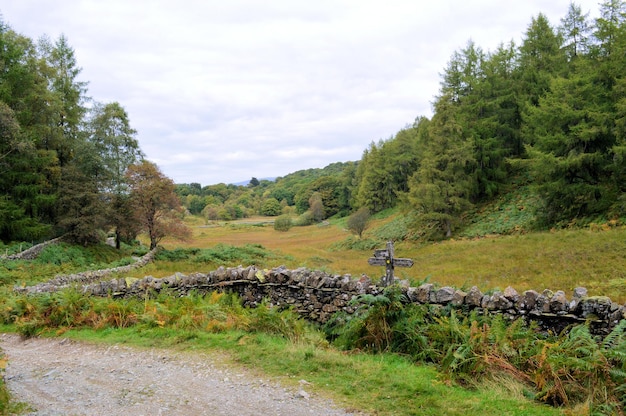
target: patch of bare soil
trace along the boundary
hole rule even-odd
[[[109,346],[96,345],[64,339],[48,339],[34,338],[24,340],[17,335],[3,333],[0,337],[0,347],[7,357],[9,363],[5,373],[5,381],[15,400],[28,403],[33,410],[27,414],[40,416],[65,415],[280,415],[296,416],[305,415],[349,415],[329,401],[307,392],[308,383],[301,379],[299,387],[284,387],[275,382],[257,377],[240,368],[234,369],[219,361],[219,357],[202,354],[183,353],[162,349],[142,349],[119,345]]]

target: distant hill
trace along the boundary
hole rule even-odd
[[[251,179],[249,179],[247,180],[234,183],[230,183],[233,185],[240,186],[246,186],[249,184]],[[269,182],[273,182],[278,178],[276,177],[266,177],[264,178],[257,178],[259,181],[264,180],[271,181]]]

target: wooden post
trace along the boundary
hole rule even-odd
[[[394,247],[392,241],[388,241],[385,249],[378,249],[374,251],[374,256],[368,259],[368,263],[371,265],[385,266],[386,270],[385,275],[382,280],[382,286],[391,286],[394,282],[394,266],[403,267],[411,267],[413,264],[413,260],[406,258],[395,258]]]

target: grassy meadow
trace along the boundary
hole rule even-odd
[[[513,235],[458,239],[431,244],[400,242],[395,245],[396,256],[412,258],[416,264],[411,268],[396,268],[396,275],[417,284],[426,280],[437,285],[468,288],[476,284],[482,291],[501,290],[510,285],[520,292],[530,289],[540,291],[544,289],[563,290],[570,296],[574,287],[585,286],[591,295],[605,295],[620,303],[626,303],[626,226],[593,226],[586,229],[562,230]],[[187,219],[193,227],[193,239],[185,243],[167,240],[162,245],[168,249],[197,247],[206,248],[221,244],[236,246],[257,243],[274,253],[276,257],[261,266],[268,267],[284,265],[290,268],[305,267],[341,274],[349,273],[356,277],[365,274],[375,280],[385,273],[381,267],[368,266],[367,260],[372,254],[372,249],[341,249],[341,242],[356,239],[345,229],[345,219],[333,220],[322,226],[293,227],[287,232],[275,231],[266,218],[258,217],[239,222],[205,224],[198,218]],[[385,248],[385,239],[376,238],[376,229],[393,220],[393,216],[374,220],[363,237],[370,247]],[[197,264],[156,265],[150,266],[149,273],[157,277],[175,272],[200,271]],[[137,276],[144,276],[146,269],[135,272]]]
[[[17,296],[10,291],[14,284],[33,284],[63,273],[126,264],[146,249],[127,246],[121,254],[106,246],[87,249],[63,245],[47,249],[40,260],[0,262],[1,301],[0,316],[3,331],[16,331],[25,336],[62,336],[91,341],[214,353],[235,366],[245,366],[290,385],[307,379],[313,392],[332,398],[342,407],[375,415],[554,415],[620,414],[621,389],[610,380],[626,380],[626,341],[621,334],[599,346],[583,329],[573,336],[535,341],[528,328],[510,327],[496,319],[474,322],[451,315],[427,318],[421,310],[401,309],[391,295],[374,300],[374,312],[333,328],[316,328],[287,311],[281,312],[265,307],[244,311],[230,296],[198,296],[182,299],[162,294],[156,299],[131,300],[87,299],[73,290],[39,297]],[[569,296],[574,287],[586,286],[591,295],[606,295],[619,302],[626,301],[626,228],[616,223],[582,229],[452,240],[433,244],[402,242],[396,244],[396,257],[411,257],[416,263],[411,269],[396,269],[396,274],[417,285],[426,280],[437,285],[468,288],[475,284],[484,292],[511,287],[521,290],[565,290]],[[384,248],[381,231],[398,229],[398,214],[376,216],[360,241],[345,230],[345,219],[332,219],[326,224],[292,228],[286,232],[275,231],[269,218],[257,217],[235,222],[206,223],[192,216],[185,219],[193,229],[193,238],[186,242],[163,240],[164,251],[154,263],[131,273],[134,277],[170,275],[174,273],[208,272],[220,266],[303,267],[377,279],[385,271],[367,264],[373,248]],[[0,410],[21,407],[7,404],[0,393]]]

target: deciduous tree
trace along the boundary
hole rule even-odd
[[[361,239],[363,233],[367,228],[370,218],[370,213],[368,207],[362,207],[354,213],[349,216],[347,222],[347,228],[353,233],[357,235]]]
[[[144,160],[143,162],[129,167],[126,174],[126,178],[130,191],[130,196],[136,219],[142,228],[148,235],[150,239],[150,249],[154,249],[164,237],[169,236],[179,239],[184,240],[190,237],[191,231],[181,220],[182,208],[174,191],[175,187],[173,181],[164,175],[154,163]]]

